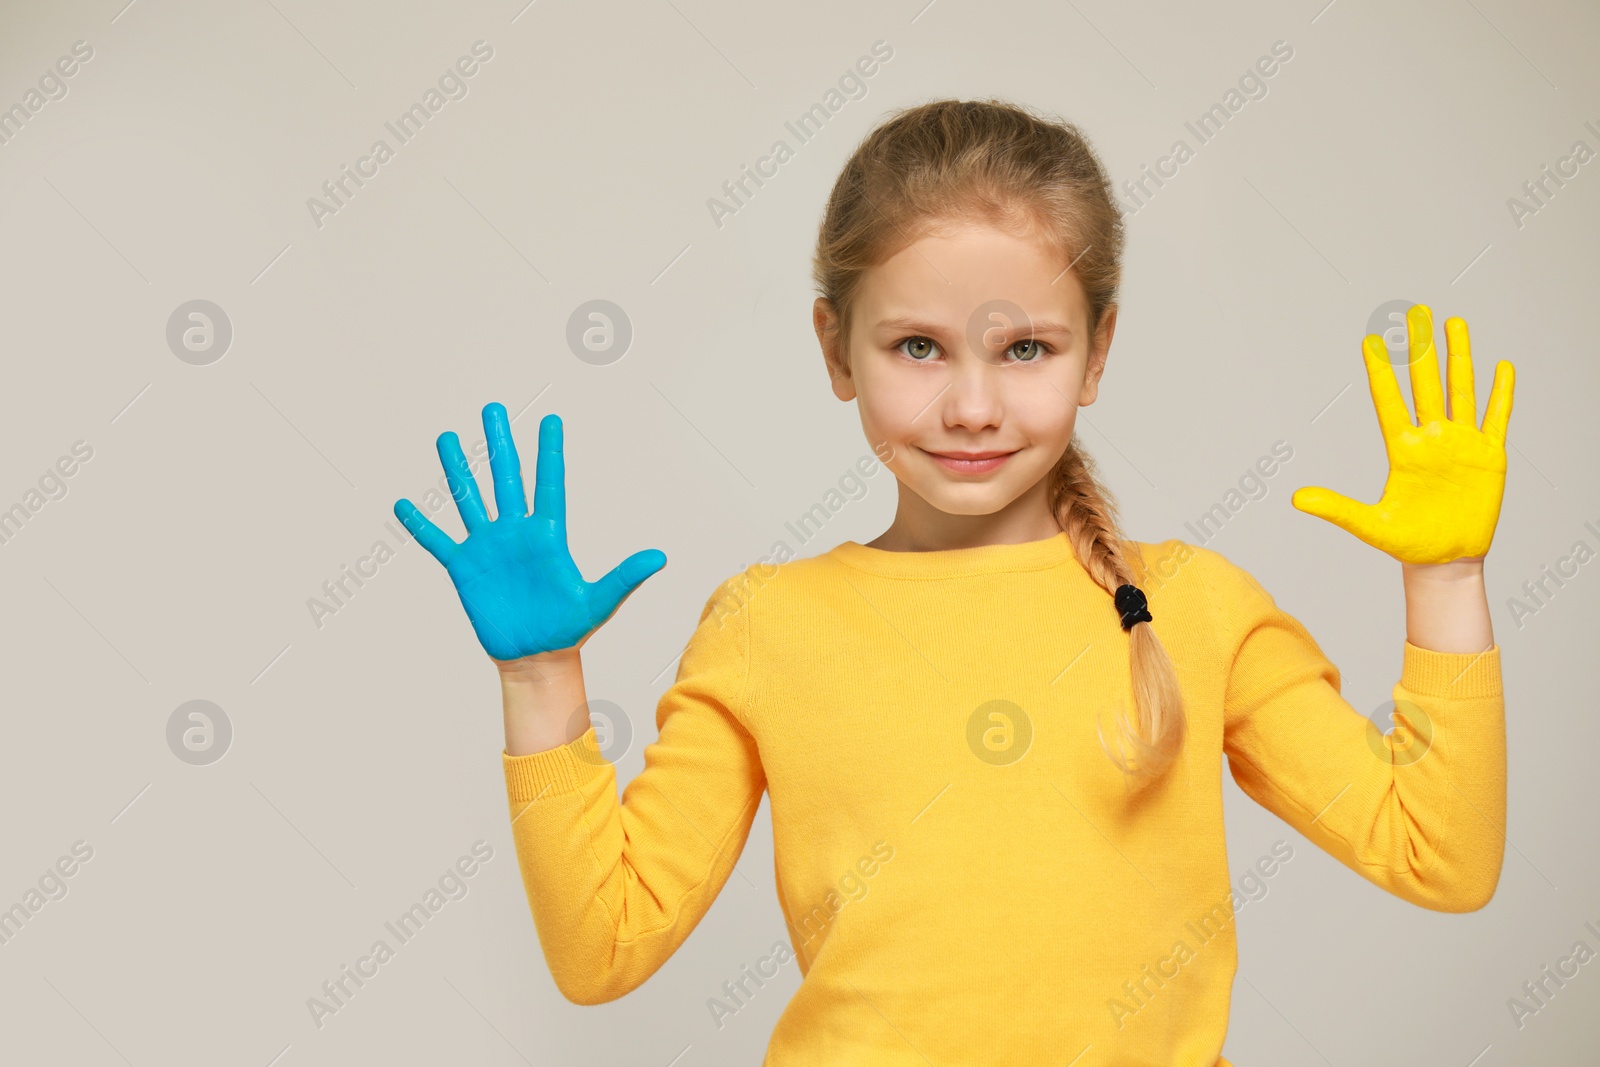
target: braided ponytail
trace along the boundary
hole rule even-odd
[[[1150,623],[1140,621],[1128,628],[1130,666],[1135,712],[1133,721],[1119,711],[1116,722],[1117,752],[1112,751],[1101,728],[1098,736],[1105,755],[1127,775],[1145,782],[1160,776],[1176,759],[1187,730],[1181,692],[1172,663]],[[1049,475],[1050,506],[1087,573],[1112,597],[1123,584],[1141,584],[1143,562],[1120,533],[1114,499],[1098,479],[1096,465],[1074,434],[1069,446]]]

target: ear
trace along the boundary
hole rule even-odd
[[[855,400],[856,394],[851,376],[847,354],[839,336],[839,318],[830,301],[822,296],[814,301],[813,314],[814,325],[834,394],[842,401]]]
[[[1086,366],[1084,382],[1079,401],[1080,406],[1088,406],[1094,402],[1098,394],[1098,383],[1104,371],[1115,329],[1118,307],[1111,304],[1105,312],[1092,340]]]

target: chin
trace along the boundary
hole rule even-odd
[[[1009,494],[999,491],[994,486],[962,487],[970,491],[954,491],[949,485],[939,485],[919,494],[929,503],[944,513],[954,515],[988,515],[999,511],[1012,502],[1018,494]]]

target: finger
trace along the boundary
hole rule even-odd
[[[421,546],[441,564],[448,565],[458,546],[453,540],[436,526],[408,499],[400,499],[394,506],[394,513]]]
[[[1398,384],[1385,342],[1379,334],[1369,334],[1364,338],[1363,355],[1369,381],[1369,386],[1381,431],[1386,440],[1402,428],[1413,424]]]
[[[665,565],[666,557],[660,550],[650,549],[635,553],[624,560],[593,585],[591,592],[595,615],[605,621],[636,588]]]
[[[1482,428],[1484,433],[1497,442],[1504,443],[1506,436],[1507,426],[1512,407],[1515,373],[1513,363],[1502,360],[1497,362]]]
[[[518,456],[505,407],[496,401],[483,408],[482,418],[488,447],[495,498],[497,519],[508,516],[523,517],[527,516],[527,504]]]
[[[1460,317],[1450,317],[1445,323],[1448,356],[1447,371],[1450,417],[1451,421],[1477,429],[1474,375],[1467,324]]]
[[[1444,403],[1433,331],[1432,311],[1427,305],[1415,304],[1407,311],[1407,320],[1410,362],[1410,380],[1418,427],[1444,419]]]
[[[563,431],[560,417],[552,413],[544,417],[540,422],[536,474],[534,513],[555,523],[564,532],[566,519],[565,480]]]
[[[462,451],[458,437],[453,431],[446,431],[437,439],[437,449],[450,491],[469,534],[489,521],[478,487]]]
[[[1376,508],[1322,487],[1301,487],[1292,495],[1291,502],[1297,509],[1330,522],[1368,543],[1381,548],[1383,537],[1383,525],[1378,517]]]

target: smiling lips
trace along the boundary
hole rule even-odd
[[[999,468],[1015,451],[939,452],[923,450],[945,468],[953,472],[984,474]]]

